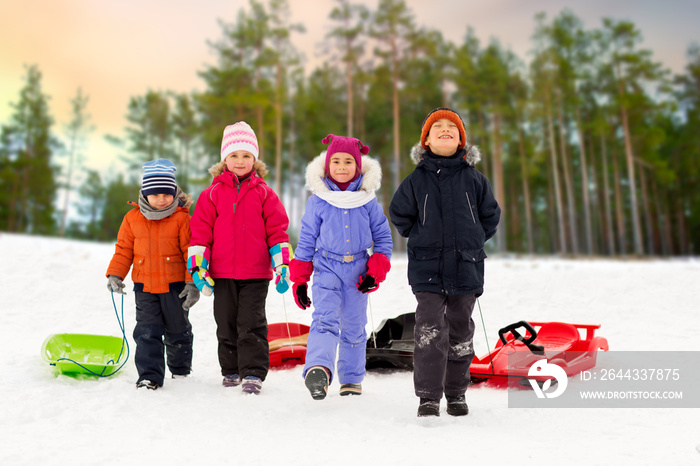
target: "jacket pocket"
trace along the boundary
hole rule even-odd
[[[134,255],[133,261],[132,278],[133,283],[143,283],[143,278],[145,275],[146,270],[145,268],[147,265],[145,256]]]
[[[459,254],[460,260],[458,264],[458,278],[460,287],[469,288],[476,288],[484,285],[484,260],[487,256],[483,248],[478,249],[459,250]]]
[[[441,265],[442,255],[442,248],[437,248],[416,247],[408,249],[409,257],[409,263],[408,272],[409,284],[413,285],[422,284],[435,284],[441,287],[441,281],[439,278],[439,273]]]
[[[166,283],[176,282],[185,280],[186,265],[182,255],[178,254],[173,255],[165,255],[161,257],[164,264],[164,267]]]

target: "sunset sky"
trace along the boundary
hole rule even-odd
[[[54,132],[60,136],[70,117],[69,101],[80,86],[90,99],[87,110],[96,128],[91,139],[87,164],[93,168],[106,169],[112,161],[116,152],[102,140],[105,134],[122,135],[129,97],[145,94],[147,90],[171,90],[181,92],[203,89],[203,84],[197,75],[205,63],[214,63],[215,57],[206,43],[221,38],[221,29],[217,21],[234,22],[239,9],[248,7],[248,0],[0,0],[0,124],[5,124],[12,112],[10,102],[17,102],[25,73],[24,64],[37,64],[43,75],[43,91],[50,96],[50,111],[56,121]],[[583,20],[586,28],[598,28],[602,17],[631,20],[644,35],[643,47],[654,51],[654,59],[679,74],[686,64],[686,50],[691,43],[700,41],[697,24],[700,17],[700,0],[671,0],[664,2],[645,0],[407,0],[417,25],[440,30],[448,41],[460,43],[469,25],[485,45],[493,36],[527,62],[532,45],[530,38],[534,30],[534,15],[543,10],[551,18],[567,7]],[[329,0],[290,0],[293,22],[304,23],[307,33],[292,35],[292,42],[307,55],[307,72],[319,63],[316,47],[324,38],[330,27],[328,15],[335,2]],[[356,1],[374,9],[379,0]]]

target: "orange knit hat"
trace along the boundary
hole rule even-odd
[[[460,149],[464,148],[467,142],[465,127],[460,115],[455,111],[451,109],[443,107],[439,107],[432,111],[425,119],[422,126],[421,138],[420,141],[423,148],[428,149],[428,147],[425,143],[432,125],[437,121],[441,119],[447,119],[453,122],[457,125],[460,135],[460,144],[458,148]]]

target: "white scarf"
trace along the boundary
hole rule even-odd
[[[363,206],[376,198],[374,192],[360,191],[323,191],[315,193],[315,194],[322,199],[337,208],[351,209]]]

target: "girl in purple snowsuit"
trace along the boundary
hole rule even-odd
[[[329,144],[328,150],[311,161],[306,170],[306,187],[313,194],[308,200],[302,220],[299,242],[290,265],[290,274],[296,303],[302,310],[311,306],[307,284],[313,272],[312,295],[314,299],[314,308],[307,346],[306,361],[303,373],[306,385],[314,399],[324,399],[336,373],[341,384],[340,395],[360,395],[365,372],[366,355],[367,293],[376,290],[389,271],[392,242],[389,223],[374,195],[381,182],[381,169],[378,162],[364,155],[370,151],[358,139],[331,135],[323,139],[323,144]]]

